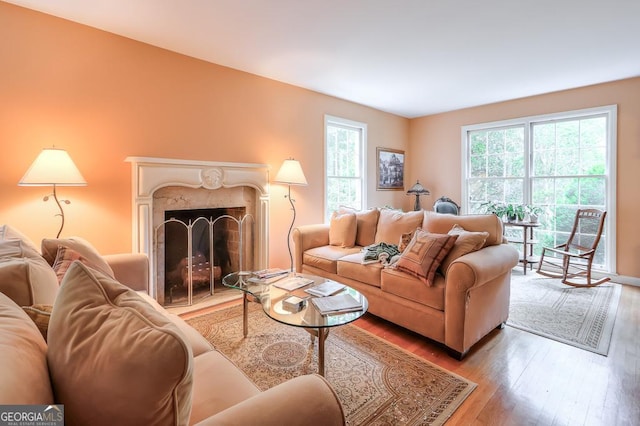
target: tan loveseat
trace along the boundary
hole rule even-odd
[[[298,272],[320,275],[349,285],[365,295],[369,302],[369,312],[443,344],[448,348],[452,356],[461,359],[473,345],[495,328],[503,325],[508,320],[511,270],[518,262],[518,254],[516,249],[503,242],[502,223],[495,215],[475,215],[459,216],[423,211],[405,213],[389,209],[355,212],[355,231],[340,224],[343,216],[339,216],[330,224],[298,226],[293,233],[295,248],[295,267]],[[392,267],[385,267],[382,262],[365,263],[363,247],[381,243],[399,245],[402,234],[409,233],[417,228],[435,234],[453,234],[464,228],[465,238],[460,235],[432,281],[427,284],[412,274]],[[485,236],[477,247],[463,247],[471,239],[465,240],[466,236],[476,238],[480,234]],[[354,246],[343,243],[351,238],[342,235],[350,232],[355,234]]]
[[[101,256],[84,241],[77,239],[43,241],[41,257],[32,242],[21,238],[21,234],[5,226],[0,229],[0,405],[63,404],[65,425],[250,425],[312,424],[344,425],[344,417],[340,403],[328,383],[318,375],[301,376],[262,392],[230,361],[182,319],[166,311],[146,294],[148,261],[145,256],[133,254]],[[54,258],[54,268],[45,261],[54,247],[66,247]],[[135,288],[138,292],[120,283],[119,279]],[[59,288],[56,273],[63,276]],[[53,303],[50,313],[47,305]]]

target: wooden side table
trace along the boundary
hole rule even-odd
[[[510,243],[522,245],[523,249],[520,257],[519,262],[523,264],[523,271],[526,276],[527,270],[527,265],[531,265],[530,267],[532,270],[534,264],[539,262],[539,256],[535,256],[533,253],[533,246],[539,242],[533,238],[533,229],[540,226],[540,223],[522,222],[504,222],[504,227],[518,227],[522,229],[522,239],[514,238],[507,238]]]

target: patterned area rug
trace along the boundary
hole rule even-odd
[[[342,404],[349,425],[443,425],[477,385],[432,364],[353,325],[346,325],[332,329],[325,343],[325,355],[326,377],[335,390]],[[252,304],[249,319],[249,336],[242,338],[242,306],[235,306],[187,320],[219,350],[226,355],[248,375],[260,389],[265,390],[298,375],[317,373],[317,338],[313,344],[310,335],[303,329],[283,325],[268,318],[258,305]]]
[[[510,312],[507,324],[513,327],[606,356],[608,352],[621,292],[621,285],[609,282],[590,288],[577,288],[562,284],[560,279],[545,278],[532,271],[525,276],[512,274]]]

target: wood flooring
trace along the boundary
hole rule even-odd
[[[609,353],[607,357],[583,350],[510,327],[494,331],[473,347],[461,362],[451,358],[442,346],[423,337],[370,314],[366,314],[354,324],[414,354],[475,382],[479,385],[448,421],[447,425],[589,425],[615,426],[620,425],[640,425],[640,287],[623,286]]]
[[[461,362],[451,358],[441,346],[393,324],[368,314],[354,324],[425,359],[477,383],[478,387],[448,421],[447,425],[599,425],[607,426],[622,425],[640,425],[640,287],[623,286],[609,353],[606,357],[510,327],[494,331],[473,347]]]

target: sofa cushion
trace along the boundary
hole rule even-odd
[[[383,242],[397,245],[402,234],[410,232],[422,226],[423,216],[423,211],[402,212],[390,209],[381,209],[378,221],[375,239],[375,243]]]
[[[442,261],[450,251],[458,237],[457,235],[439,234],[434,234],[418,229],[413,238],[398,260],[395,266],[400,270],[412,274],[428,285],[432,286],[435,273]]]
[[[335,274],[337,273],[337,260],[347,255],[360,252],[361,249],[356,247],[352,248],[343,248],[335,246],[322,246],[307,250],[303,254],[303,264],[310,266]]]
[[[330,222],[329,237],[329,244],[333,246],[348,247],[353,247],[355,244],[357,228],[355,213],[344,213],[340,214],[337,212],[333,212]]]
[[[55,301],[49,325],[48,338],[49,349],[47,356],[56,401],[65,405],[65,419],[70,424],[113,425],[170,424],[188,424],[191,407],[193,360],[191,349],[180,330],[161,313],[155,310],[136,293],[111,278],[76,261],[70,267],[62,282],[59,294]]]
[[[434,278],[434,285],[425,287],[424,283],[413,275],[393,268],[385,268],[381,274],[381,289],[386,293],[392,294],[430,307],[440,311],[444,311],[445,278],[441,274],[436,274]]]
[[[378,220],[380,213],[378,209],[370,209],[372,210],[361,211],[356,213],[357,228],[356,245],[364,247],[375,243],[375,238]]]
[[[470,232],[465,230],[460,225],[456,224],[448,233],[450,235],[459,235],[453,247],[442,262],[440,266],[441,271],[445,273],[452,262],[464,255],[482,249],[489,235],[489,232]]]
[[[349,278],[373,286],[380,287],[380,272],[383,267],[382,262],[376,262],[363,264],[364,252],[360,252],[347,255],[340,258],[337,262],[337,274],[342,277]]]
[[[38,329],[23,310],[8,297],[0,292],[0,367],[2,379],[0,383],[0,404],[27,404],[48,405],[54,403],[46,357],[47,349],[46,343]]]
[[[40,255],[23,240],[0,240],[0,291],[10,298],[20,306],[29,306],[35,304],[53,304],[59,287],[55,272]]]
[[[43,239],[41,245],[42,255],[49,264],[53,265],[58,255],[59,247],[69,248],[80,254],[93,269],[97,269],[112,278],[115,277],[114,272],[95,247],[85,240],[80,237],[73,237],[66,239]]]
[[[448,233],[456,223],[467,231],[474,232],[489,232],[489,236],[485,242],[483,247],[502,244],[503,240],[502,222],[495,214],[464,215],[458,216],[454,215],[437,213],[429,211],[424,211],[424,218],[423,229],[429,232],[443,234]]]

